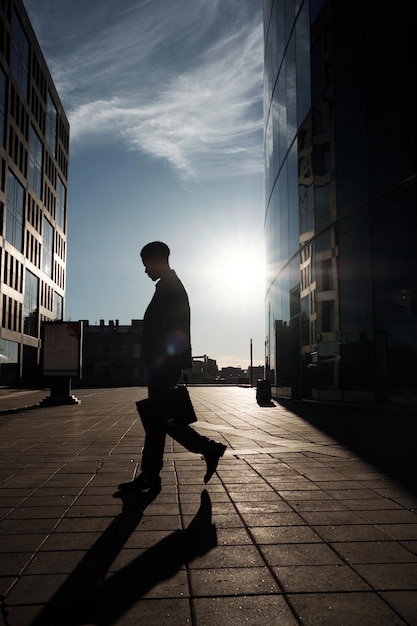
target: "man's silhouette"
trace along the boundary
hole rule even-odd
[[[216,469],[220,458],[226,450],[226,446],[211,440],[198,433],[189,425],[168,425],[163,413],[168,394],[176,385],[181,375],[182,370],[192,367],[190,335],[190,308],[186,290],[169,263],[170,249],[164,242],[150,242],[142,249],[141,256],[146,272],[152,281],[157,281],[155,293],[145,313],[143,323],[143,357],[148,370],[148,390],[154,413],[144,424],[145,430],[145,443],[142,455],[141,474],[132,482],[119,485],[120,490],[129,491],[160,490],[161,486],[160,472],[162,468],[166,432],[189,451],[203,455],[207,466],[204,482],[208,482]]]

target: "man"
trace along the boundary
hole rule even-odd
[[[145,443],[142,455],[141,473],[133,482],[120,484],[119,488],[125,491],[159,491],[161,487],[160,472],[163,466],[163,459],[165,440],[167,433],[189,451],[203,455],[207,465],[204,483],[208,482],[216,470],[219,461],[227,447],[201,435],[188,425],[170,425],[164,420],[163,408],[167,393],[175,387],[181,375],[182,370],[192,367],[190,335],[190,308],[186,290],[169,263],[170,249],[165,243],[156,241],[148,244],[141,250],[141,257],[147,274],[153,281],[157,281],[155,293],[145,313],[143,323],[143,357],[148,370],[148,392],[157,413],[145,426]]]

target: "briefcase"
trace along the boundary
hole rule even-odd
[[[164,396],[157,399],[153,399],[147,398],[136,403],[141,420],[146,431],[150,427],[154,426],[156,420],[163,420],[164,426],[171,427],[188,425],[197,421],[197,417],[194,410],[188,391],[187,387],[183,386],[178,386],[167,392]]]

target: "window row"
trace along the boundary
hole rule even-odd
[[[20,293],[22,293],[23,287],[23,266],[20,262],[7,252],[5,251],[0,250],[0,253],[4,252],[3,259],[3,282],[8,286]]]
[[[13,80],[10,84],[10,115],[15,121],[23,136],[27,141],[29,129],[29,112],[26,104],[30,104],[31,111],[41,131],[45,137],[45,144],[49,149],[53,157],[57,159],[62,172],[67,176],[68,166],[69,133],[67,122],[59,114],[53,98],[47,87],[47,82],[35,50],[30,54],[30,44],[18,15],[14,11],[12,20],[11,55],[10,69]],[[0,140],[4,145],[5,121],[5,112],[7,100],[7,79],[4,71],[0,67]],[[32,82],[29,96],[29,65],[32,65]],[[4,21],[0,24],[1,30],[6,31]],[[8,37],[2,37],[2,43],[8,42]],[[58,146],[58,137],[62,146]],[[8,55],[4,54],[7,60]]]
[[[21,332],[22,324],[22,312],[23,310],[22,303],[18,302],[12,298],[3,294],[2,313],[2,327],[15,332]]]
[[[24,237],[25,228],[24,227],[25,193],[23,187],[10,170],[8,176],[5,238],[10,243],[20,252],[23,253]],[[42,225],[42,246],[41,269],[48,277],[53,278],[53,267],[54,253],[65,262],[65,243],[62,237],[57,233],[56,234],[53,225],[44,215]],[[26,236],[26,255],[29,260],[39,267],[39,241],[31,234]],[[63,289],[64,279],[64,272],[62,267],[56,267],[54,273],[58,283]],[[29,203],[29,207],[33,208],[33,204]]]
[[[40,322],[43,320],[51,320],[50,316],[39,315],[39,303],[43,307],[51,312],[54,320],[62,320],[63,316],[63,298],[58,294],[49,286],[39,280],[37,276],[28,270],[25,270],[24,298],[23,303],[3,293],[2,304],[2,327],[15,332],[21,332],[33,337],[39,337]],[[38,291],[41,283],[41,292]]]
[[[140,358],[141,356],[141,343],[133,343],[129,342],[125,344],[115,343],[109,344],[95,343],[85,340],[84,348],[86,356],[100,358],[98,357],[107,358],[121,357]]]

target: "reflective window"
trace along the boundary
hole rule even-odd
[[[288,197],[289,219],[289,256],[292,257],[298,250],[300,246],[299,241],[299,218],[298,195],[298,159],[297,142],[294,142],[288,157]]]
[[[45,134],[46,138],[46,142],[53,155],[56,156],[56,145],[57,123],[57,110],[54,103],[52,97],[48,91],[47,104],[46,129]]]
[[[4,144],[5,123],[6,101],[6,92],[7,82],[6,77],[4,73],[0,67],[0,143]]]
[[[272,134],[275,127],[273,124],[271,117],[270,116],[269,122],[266,128],[265,137],[265,148],[264,146],[265,154],[265,198],[269,199],[271,192],[273,184],[274,176],[276,176],[276,171],[273,167],[274,141],[273,134]]]
[[[285,40],[288,41],[290,37],[294,23],[295,16],[294,7],[294,0],[285,0]]]
[[[57,188],[57,196],[56,219],[57,224],[63,232],[65,232],[66,218],[66,189],[60,177],[58,175]]]
[[[12,27],[12,56],[11,65],[13,77],[24,95],[27,99],[28,91],[29,59],[29,43],[21,23],[15,11],[13,14]]]
[[[28,181],[29,185],[35,192],[39,198],[41,198],[42,188],[43,155],[43,146],[41,140],[32,126],[31,125],[30,132],[29,157],[28,170]]]
[[[54,233],[52,224],[44,216],[43,225],[42,250],[42,270],[48,277],[52,277],[53,261],[53,237]]]
[[[372,302],[372,271],[370,222],[368,212],[363,211],[341,221],[338,228],[339,282],[340,313],[341,327],[344,332],[355,332],[361,330],[370,330],[372,326],[373,307]]]
[[[24,333],[36,337],[38,336],[38,319],[39,297],[39,279],[34,274],[27,270],[26,269],[25,276],[24,309]]]
[[[315,227],[318,232],[330,225],[331,221],[330,202],[330,183],[314,184],[314,207]]]
[[[288,179],[287,175],[288,171],[288,161],[285,162],[281,171],[279,181],[280,181],[279,192],[279,238],[280,260],[280,267],[284,266],[289,261],[289,215],[288,192]]]
[[[299,132],[298,139],[298,170],[299,216],[300,242],[301,245],[313,237],[314,231],[314,199],[313,176],[311,145],[312,141],[311,138],[310,115],[306,120]]]
[[[274,22],[273,27],[277,43],[277,70],[281,65],[283,60],[284,52],[286,44],[285,19],[285,5],[284,0],[276,0],[274,6],[273,16]]]
[[[369,179],[371,194],[376,195],[385,191],[388,187],[393,186],[409,176],[415,175],[415,139],[410,129],[410,122],[412,106],[410,90],[404,77],[400,75],[393,80],[382,85],[376,90],[369,94],[369,110],[373,111],[368,121]]]
[[[23,252],[23,235],[25,194],[23,186],[18,181],[16,177],[9,171],[8,173],[7,196],[6,225],[6,240],[10,242],[19,252]]]
[[[53,304],[54,320],[58,321],[63,319],[63,297],[58,294],[54,292],[53,300]]]
[[[268,40],[267,55],[266,77],[267,83],[267,105],[269,107],[277,76],[279,67],[278,60],[278,42],[275,35],[277,2],[275,2],[272,11],[272,18],[270,28],[270,32]]]
[[[359,68],[342,75],[341,79],[337,82],[335,90],[335,108],[339,112],[335,119],[335,144],[337,211],[339,219],[367,200],[368,194],[368,163],[369,159],[367,139],[366,116],[366,104],[363,72],[359,63]],[[360,144],[361,149],[357,150]]]
[[[310,17],[311,23],[314,23],[321,11],[326,2],[326,0],[309,0],[310,8]]]
[[[308,2],[305,1],[296,23],[296,76],[297,102],[297,121],[299,127],[307,115],[311,105],[311,89],[310,66],[310,40]]]
[[[19,371],[18,367],[19,359],[19,347],[18,343],[6,340],[0,337],[0,384],[5,386],[8,385],[17,385]]]
[[[278,78],[277,88],[278,108],[277,114],[278,116],[279,151],[279,168],[285,157],[288,148],[287,139],[287,105],[286,82],[286,60],[284,58]]]
[[[270,165],[273,176],[271,176],[272,182],[274,182],[279,170],[281,164],[280,155],[280,145],[281,141],[280,136],[281,131],[279,115],[278,92],[278,88],[276,88],[274,92],[271,108],[272,126],[272,153],[270,159]]]
[[[297,129],[297,103],[296,80],[296,63],[295,54],[296,50],[295,43],[295,35],[294,33],[289,42],[285,58],[286,82],[286,104],[287,118],[286,122],[287,126],[287,138],[286,145],[290,146],[295,137]]]
[[[354,333],[342,333],[341,340],[341,386],[345,388],[349,387],[357,389],[370,389],[374,384],[375,358],[375,344],[372,332],[366,332],[362,331]]]
[[[412,191],[377,204],[373,207],[372,216],[373,246],[374,293],[375,303],[375,314],[377,322],[404,322],[410,320],[413,315],[415,304],[416,270],[415,234],[417,230],[417,219]]]

